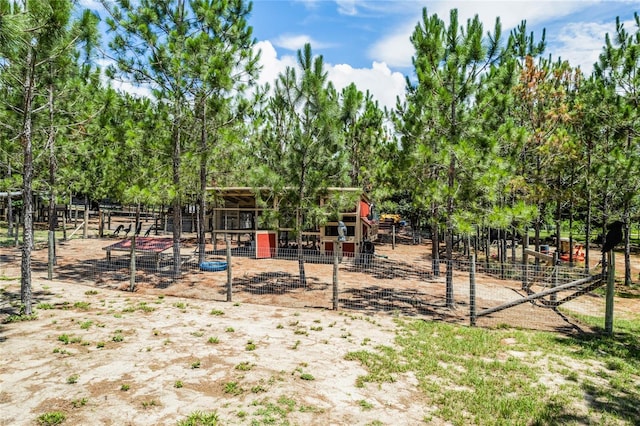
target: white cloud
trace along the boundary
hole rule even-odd
[[[299,35],[285,34],[278,37],[272,41],[275,46],[281,47],[289,50],[296,51],[303,48],[306,43],[311,44],[315,49],[319,49],[331,47],[331,45],[327,43],[320,42],[307,35]]]
[[[325,62],[325,68],[328,74],[329,79],[339,91],[351,83],[355,84],[360,91],[364,92],[368,90],[379,103],[380,107],[394,108],[396,103],[396,97],[400,96],[404,100],[405,78],[401,73],[392,71],[385,63],[374,62],[371,68],[354,68],[347,64],[333,65]],[[258,83],[262,85],[268,82],[273,88],[275,79],[288,67],[297,67],[296,57],[289,55],[279,57],[272,44],[268,41],[261,41],[256,44],[255,48],[261,50],[261,61],[262,69]]]
[[[352,83],[354,83],[360,91],[365,92],[368,90],[379,103],[380,107],[394,108],[396,104],[396,98],[399,96],[402,102],[404,100],[405,86],[405,78],[400,72],[393,72],[385,63],[373,62],[372,68],[353,68],[347,64],[339,64],[334,66],[328,65],[328,71],[329,79],[331,80],[338,91]]]
[[[296,67],[296,59],[292,56],[285,56],[278,58],[277,53],[270,41],[261,41],[255,44],[254,50],[261,50],[260,62],[262,66],[258,82],[261,86],[268,82],[273,88],[274,82],[279,74],[284,72],[287,67]]]
[[[556,57],[560,57],[564,60],[568,60],[570,64],[574,67],[580,66],[583,72],[588,75],[592,70],[594,63],[598,61],[598,57],[601,52],[604,45],[605,34],[612,31],[612,24],[582,23],[572,23],[563,27],[562,31],[556,38],[556,42],[549,49],[552,54]]]
[[[357,0],[336,0],[336,2],[338,6],[338,13],[342,14],[343,15],[353,16],[357,14],[356,1]]]
[[[102,9],[102,6],[99,0],[79,0],[79,4],[82,8],[95,10]]]
[[[612,37],[615,32],[615,21],[603,23],[581,22],[570,23],[562,27],[553,44],[548,50],[556,57],[560,57],[564,60],[568,60],[573,67],[579,66],[585,75],[589,75],[592,72],[594,63],[598,62],[599,56],[605,45],[605,37],[608,32]],[[635,27],[635,20],[621,21],[627,31],[632,31]]]
[[[410,37],[419,22],[422,22],[422,8],[426,7],[428,16],[436,14],[448,25],[451,9],[457,8],[459,25],[465,25],[467,20],[472,18],[477,14],[483,25],[485,33],[494,29],[496,17],[500,17],[503,37],[507,37],[510,31],[526,19],[529,28],[535,25],[542,25],[548,21],[565,17],[592,6],[597,2],[589,1],[545,1],[541,2],[527,1],[473,1],[469,0],[447,1],[424,1],[417,2],[408,2],[407,5],[415,9],[409,20],[392,29],[369,48],[368,55],[372,60],[384,62],[393,67],[411,67],[411,58],[416,53],[410,41]],[[536,34],[538,38],[542,35]]]
[[[141,97],[153,98],[152,91],[148,85],[137,85],[127,81],[109,79],[105,73],[107,67],[115,65],[115,61],[107,58],[103,58],[96,60],[96,64],[101,68],[102,72],[100,77],[102,82],[105,86],[109,85],[117,91],[129,93],[134,96]]]

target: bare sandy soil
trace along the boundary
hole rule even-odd
[[[307,301],[296,308],[252,303],[251,298],[238,298],[239,303],[224,303],[219,286],[193,277],[164,289],[142,284],[135,294],[97,283],[80,283],[69,280],[46,280],[46,271],[36,271],[33,287],[38,320],[0,324],[0,425],[33,425],[41,413],[64,411],[67,424],[142,425],[172,425],[195,411],[218,412],[222,424],[270,424],[366,425],[376,422],[392,425],[419,425],[431,410],[411,373],[400,376],[391,384],[356,386],[357,377],[367,373],[358,362],[345,360],[345,354],[382,345],[393,346],[396,326],[390,313],[351,310],[331,311]],[[19,300],[19,258],[12,249],[0,249],[1,314],[5,319]],[[105,257],[102,248],[114,240],[72,240],[59,248],[60,267],[80,259]],[[488,277],[479,277],[478,295],[481,305],[514,298],[514,291]],[[391,260],[425,257],[426,246],[400,246],[393,250],[386,244],[376,250]],[[572,309],[588,312],[598,311],[603,307],[602,297],[587,294],[572,302]],[[527,303],[492,321],[497,322],[515,321],[525,315],[540,315],[541,309]],[[566,329],[567,319],[546,309],[539,328]],[[616,299],[616,315],[637,315],[637,303],[627,299]],[[465,315],[434,308],[430,315],[462,323]],[[36,261],[45,259],[46,249],[34,252]],[[243,259],[234,260],[234,271],[242,267]]]

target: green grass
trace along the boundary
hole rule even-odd
[[[216,412],[208,413],[196,411],[189,415],[186,419],[182,420],[177,423],[178,426],[214,426],[218,425],[219,418]]]
[[[74,308],[84,310],[88,310],[90,305],[90,302],[83,301],[79,301],[74,303]]]
[[[427,399],[427,404],[437,408],[430,414],[440,420],[457,425],[472,424],[494,425],[511,424],[632,424],[640,415],[637,403],[640,397],[640,319],[633,321],[616,321],[616,335],[593,334],[570,337],[551,333],[525,331],[506,328],[491,330],[467,327],[437,322],[397,320],[398,330],[394,346],[382,346],[348,353],[345,358],[360,362],[368,372],[357,379],[357,384],[394,382],[406,373],[412,373],[418,380],[418,386]],[[561,385],[546,385],[545,377],[565,378]],[[602,318],[585,318],[584,322],[601,323]],[[580,369],[566,368],[577,363],[585,367]],[[574,405],[587,407],[580,412],[575,412]],[[505,338],[514,343],[505,346]],[[424,418],[428,424],[433,418]]]
[[[38,309],[45,310],[49,310],[54,309],[54,306],[52,304],[48,303],[40,303],[36,305],[37,310]]]
[[[282,395],[275,402],[268,398],[253,401],[252,405],[255,409],[251,415],[255,417],[251,423],[256,425],[261,424],[268,425],[272,424],[283,425],[293,424],[287,418],[290,413],[295,412],[320,413],[324,410],[310,405],[300,404],[295,398]]]
[[[79,408],[86,405],[88,403],[88,399],[86,398],[80,398],[72,401],[72,406],[75,408]]]
[[[37,313],[28,314],[20,313],[22,314],[17,314],[11,315],[4,319],[3,323],[11,323],[27,321],[32,321],[37,320],[38,316],[37,317]]]
[[[234,382],[228,382],[225,384],[223,389],[224,393],[234,395],[236,396],[242,394],[244,391],[238,382],[232,381]]]
[[[62,424],[66,420],[66,416],[63,412],[59,411],[51,411],[53,412],[48,412],[41,415],[37,418],[38,425],[44,425],[49,426]]]

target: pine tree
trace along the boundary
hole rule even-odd
[[[171,0],[154,1],[146,0],[133,4],[126,0],[122,0],[112,7],[103,2],[111,16],[107,21],[114,37],[110,45],[117,63],[117,68],[111,68],[112,74],[118,74],[150,89],[157,100],[171,106],[170,118],[171,130],[169,139],[172,149],[172,191],[174,272],[177,276],[180,271],[180,241],[184,195],[188,191],[183,178],[183,151],[189,139],[200,139],[200,210],[204,213],[206,173],[208,162],[208,135],[202,132],[199,138],[190,133],[193,118],[199,113],[203,132],[207,127],[207,118],[218,112],[222,115],[231,116],[227,112],[229,99],[233,90],[242,89],[243,83],[249,84],[255,68],[255,59],[252,55],[251,29],[246,24],[246,17],[251,9],[241,0],[222,2]],[[204,238],[201,232],[201,245]]]

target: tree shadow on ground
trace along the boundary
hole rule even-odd
[[[276,295],[299,291],[323,291],[327,289],[329,285],[320,281],[318,278],[306,276],[306,286],[301,282],[299,276],[283,272],[270,272],[266,273],[260,273],[252,275],[245,275],[240,278],[234,278],[233,285],[234,292],[244,292],[256,295],[262,295],[269,294]],[[226,292],[226,289],[221,289],[221,293]]]
[[[92,282],[97,286],[112,286],[119,287],[122,283],[130,281],[130,258],[124,255],[112,257],[110,261],[103,259],[88,259],[60,265],[55,267],[55,278],[65,281],[86,282]],[[173,269],[173,256],[161,256],[157,262],[155,255],[143,255],[136,256],[136,284],[146,283],[158,288],[166,288],[178,279],[184,273],[193,269],[197,269],[197,264],[189,261],[190,256],[182,256],[183,261],[179,277]]]
[[[434,320],[441,320],[455,322],[461,321],[464,317],[459,313],[446,307],[444,299],[439,299],[416,290],[402,290],[373,286],[357,288],[351,288],[341,291],[340,305],[350,310],[363,311],[392,312],[408,316],[427,316]],[[466,304],[459,303],[460,307]]]
[[[429,268],[421,267],[415,264],[395,260],[377,259],[373,259],[369,262],[359,262],[356,260],[343,266],[343,270],[354,273],[361,273],[369,275],[373,278],[386,280],[397,279],[404,279],[408,280],[413,279],[426,281],[434,279],[433,271]]]
[[[560,345],[565,345],[569,347],[571,353],[578,358],[596,356],[602,360],[603,370],[596,373],[600,379],[597,384],[589,379],[582,381],[581,386],[590,407],[597,412],[612,414],[635,425],[640,425],[640,407],[638,403],[640,399],[640,386],[637,382],[637,376],[640,369],[640,335],[637,329],[631,329],[608,335],[602,329],[598,329],[594,332],[588,333],[580,333],[567,338],[557,338],[556,342]],[[630,371],[633,377],[627,377]],[[577,352],[574,347],[578,347]]]

